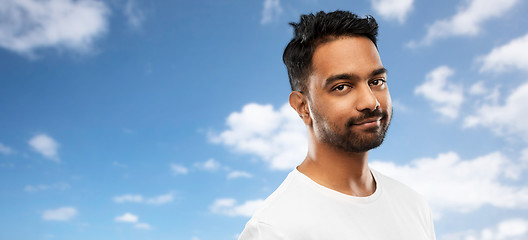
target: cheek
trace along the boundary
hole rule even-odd
[[[379,100],[378,101],[380,102],[381,108],[382,111],[386,111],[388,115],[389,119],[389,121],[392,117],[392,112],[393,108],[392,105],[392,101],[390,95],[387,90],[387,93],[383,95],[383,97]]]
[[[324,108],[325,115],[328,121],[332,123],[335,127],[340,128],[346,125],[347,122],[353,117],[357,117],[358,114],[355,107],[355,99],[350,98],[348,99],[341,99],[327,102],[329,103]]]
[[[348,103],[351,101],[336,101],[335,99],[320,97],[317,101],[310,104],[310,108],[314,115],[318,115],[320,119],[328,124],[329,123],[333,125],[337,124],[350,113],[351,104]],[[316,121],[318,119],[313,119]]]
[[[385,91],[376,95],[377,99],[380,104],[382,108],[387,109],[391,109],[392,107],[392,103],[389,91],[387,90]]]

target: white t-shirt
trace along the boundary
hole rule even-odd
[[[417,193],[401,183],[372,170],[371,171],[376,182],[376,191],[368,197],[353,197],[325,187],[315,182],[305,175],[294,169],[276,191],[266,199],[263,206],[255,214],[246,225],[244,230],[238,240],[363,240],[435,240],[433,223],[430,208],[424,199]]]

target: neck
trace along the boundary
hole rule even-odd
[[[371,195],[376,190],[376,184],[368,166],[368,152],[351,153],[336,148],[324,143],[314,141],[313,135],[311,135],[308,154],[302,164],[298,166],[298,170],[316,182],[326,187],[348,195],[363,197]]]

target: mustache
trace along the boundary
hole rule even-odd
[[[365,111],[361,116],[349,119],[346,124],[347,127],[351,127],[367,119],[371,118],[375,118],[379,117],[382,118],[386,118],[388,117],[388,113],[379,109],[376,110],[371,112],[372,111]]]

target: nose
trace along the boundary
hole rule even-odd
[[[368,83],[364,85],[358,93],[358,98],[356,104],[356,109],[359,111],[373,111],[380,107],[380,104],[369,85],[368,86]]]

